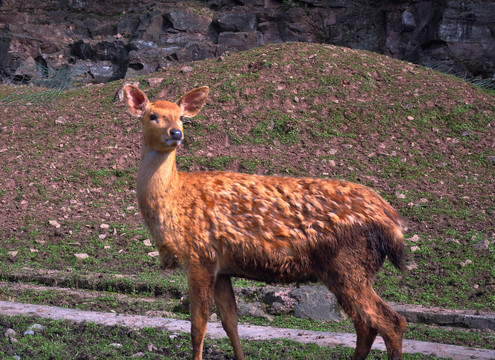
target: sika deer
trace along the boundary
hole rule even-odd
[[[176,150],[183,138],[182,119],[195,116],[205,104],[209,91],[208,87],[199,87],[183,95],[176,104],[166,101],[150,102],[141,90],[128,84],[124,88],[127,107],[132,115],[140,117],[143,128],[143,150],[137,185],[137,193],[140,210],[158,248],[163,264],[169,266],[180,264],[185,272],[189,286],[191,307],[193,359],[201,359],[204,339],[212,296],[216,303],[223,326],[231,341],[237,359],[245,359],[237,331],[237,316],[235,299],[231,283],[231,276],[281,283],[320,280],[335,294],[344,309],[354,322],[357,334],[357,343],[353,359],[366,359],[377,333],[381,334],[385,342],[389,359],[402,359],[402,337],[407,322],[379,298],[372,288],[373,278],[387,257],[398,269],[403,267],[404,244],[399,217],[395,210],[379,196],[367,187],[346,181],[252,175],[223,172],[202,172],[190,173],[178,172],[176,168]]]

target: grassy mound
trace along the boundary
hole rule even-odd
[[[187,90],[200,85],[210,85],[210,98],[202,113],[185,126],[185,141],[178,154],[179,167],[187,172],[212,169],[287,176],[334,177],[362,183],[376,190],[404,216],[411,260],[417,267],[406,274],[399,274],[387,265],[377,280],[377,289],[386,300],[495,311],[494,254],[495,250],[493,130],[495,126],[495,95],[468,84],[457,78],[373,53],[326,45],[290,43],[273,45],[191,64],[192,70],[179,66],[136,80],[152,99],[175,100]],[[123,81],[101,85],[95,85],[65,92],[49,106],[5,106],[0,109],[0,164],[3,175],[0,179],[0,272],[5,279],[24,268],[63,270],[75,277],[79,274],[128,275],[154,283],[162,280],[158,259],[148,254],[156,250],[143,242],[150,237],[138,214],[134,190],[140,153],[140,125],[114,97]],[[12,90],[0,86],[0,98]],[[89,254],[86,260],[78,260],[73,254]],[[162,78],[158,86],[148,78]],[[171,285],[181,287],[174,276]]]

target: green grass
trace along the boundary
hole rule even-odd
[[[131,359],[134,355],[141,353],[139,358],[146,359],[183,359],[191,356],[190,336],[186,334],[174,334],[151,328],[145,328],[141,330],[131,330],[127,328],[118,326],[106,327],[90,323],[75,324],[68,321],[37,319],[26,317],[8,317],[0,316],[0,328],[4,331],[9,328],[16,331],[15,339],[19,341],[11,344],[6,336],[0,337],[0,356],[4,359],[12,359],[16,356],[33,359],[85,359],[96,358],[119,359]],[[312,344],[303,344],[286,340],[274,340],[272,341],[241,341],[247,359],[274,359],[282,357],[286,359],[341,359],[352,355],[353,350],[349,348],[334,348],[322,347]],[[234,356],[228,339],[216,340],[206,339],[204,352],[206,355],[205,359],[214,359]],[[419,360],[438,359],[434,356],[405,354],[404,359]],[[34,335],[22,335],[34,323],[44,326],[44,330],[37,330]],[[369,358],[380,359],[386,359],[386,353],[378,351],[373,351]]]

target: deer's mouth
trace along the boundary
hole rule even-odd
[[[181,144],[182,140],[182,139],[180,140],[168,139],[166,140],[165,141],[166,145],[169,146],[179,146]]]

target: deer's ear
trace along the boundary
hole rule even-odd
[[[125,97],[126,104],[129,111],[133,116],[140,117],[143,115],[149,103],[149,101],[145,93],[138,88],[134,86],[130,85],[125,85],[123,89]]]
[[[199,112],[206,102],[208,96],[209,90],[209,86],[202,86],[204,87],[199,87],[192,90],[183,95],[177,102],[177,104],[180,108],[181,112],[181,116],[188,118],[195,116]]]

